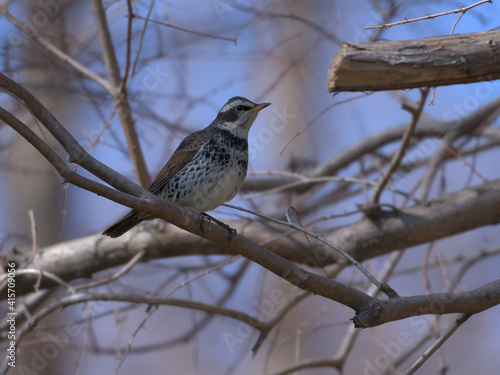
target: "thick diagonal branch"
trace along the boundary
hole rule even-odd
[[[407,208],[398,212],[383,212],[382,216],[376,220],[365,218],[353,224],[330,231],[325,236],[359,261],[370,259],[397,250],[419,245],[485,226],[500,223],[500,180],[495,180],[419,205]],[[237,248],[226,247],[227,233],[221,232],[220,246],[172,226],[151,222],[117,239],[108,239],[96,234],[62,243],[43,249],[37,259],[36,263],[37,267],[68,281],[83,275],[88,277],[97,272],[124,264],[135,255],[146,247],[148,252],[144,260],[194,255],[231,255],[239,253]],[[302,236],[294,235],[267,243],[266,248],[291,262],[324,266],[340,260],[337,256],[324,247],[316,244],[312,252],[309,244]],[[258,222],[227,222],[240,233],[258,243],[266,241],[271,237],[282,235],[288,230],[279,226]],[[27,278],[18,282],[18,293],[25,293],[32,290],[33,280]],[[142,201],[130,196],[120,196],[116,190],[112,190],[117,196],[112,198],[128,205]],[[196,224],[192,229],[196,234],[199,229]],[[105,193],[102,188],[97,191],[100,195]],[[52,285],[45,282],[42,287]],[[81,186],[90,190],[91,186]]]
[[[100,183],[86,178],[75,172],[68,173],[68,166],[60,164],[60,158],[55,158],[51,156],[44,141],[34,133],[29,131],[28,127],[6,111],[0,111],[1,119],[34,145],[49,162],[58,161],[52,164],[58,173],[65,177],[67,182],[96,193],[109,199],[123,203],[139,211],[143,211],[160,218],[192,233],[200,235],[199,215],[193,212],[171,204],[143,189],[101,163],[86,153],[70,134],[41,103],[28,92],[20,86],[0,73],[0,85],[19,100],[23,101],[41,123],[56,139],[70,155],[76,163],[111,185],[123,187],[124,194]],[[272,252],[268,249],[240,235],[235,235],[230,246],[227,246],[227,231],[220,226],[211,224],[205,227],[204,237],[227,248],[226,253],[230,252],[241,255],[264,267],[297,287],[334,300],[339,300],[345,305],[356,309],[364,305],[369,297],[357,289],[307,271]],[[86,254],[99,262],[106,262],[105,258],[94,258],[95,249]],[[20,277],[16,293],[20,296],[23,282]],[[27,284],[32,289],[40,284],[31,280]],[[95,263],[95,268],[100,267]],[[82,277],[81,271],[78,276]]]

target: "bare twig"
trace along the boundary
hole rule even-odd
[[[304,24],[313,30],[319,33],[324,38],[339,44],[341,43],[341,40],[334,34],[330,32],[318,24],[307,19],[299,15],[282,13],[272,12],[268,10],[263,10],[255,8],[242,5],[243,3],[234,2],[233,6],[243,11],[248,12],[262,18],[278,19],[279,18],[287,19],[295,21]]]
[[[404,134],[398,151],[394,154],[388,167],[379,180],[377,185],[373,191],[371,197],[371,205],[379,203],[380,195],[387,184],[392,174],[399,166],[404,156],[412,136],[421,116],[430,88],[426,88],[421,90],[421,97],[419,102],[417,108],[409,110],[412,114],[412,120]]]
[[[396,368],[411,357],[414,353],[428,341],[432,338],[436,336],[431,325],[426,332],[417,340],[415,342],[408,350],[403,353],[391,363],[391,367],[380,374],[381,375],[394,375],[394,371],[390,371],[394,368]]]
[[[145,250],[139,252],[123,267],[119,271],[115,273],[110,277],[102,280],[98,280],[91,282],[79,285],[74,287],[75,290],[81,290],[90,288],[94,288],[101,285],[108,284],[119,279],[131,270],[134,265],[141,261],[144,256],[145,256],[146,252]]]
[[[320,241],[340,254],[363,273],[378,289],[389,297],[395,297],[399,295],[385,283],[381,283],[372,275],[355,259],[351,255],[347,253],[338,246],[325,238],[299,225],[295,224],[289,220],[287,221],[278,220],[262,214],[244,208],[226,204],[226,206],[245,212],[250,213],[269,221],[290,227],[306,234]]]
[[[241,258],[241,256],[237,255],[225,260],[199,273],[179,284],[164,295],[165,298],[171,296],[175,292],[196,280],[202,277],[208,276],[209,274],[214,272],[228,265],[233,263]]]
[[[174,338],[167,338],[165,341],[146,344],[134,347],[134,353],[145,353],[154,350],[163,350],[185,342],[203,329],[216,315],[207,312],[202,319],[194,323],[192,327],[186,332]],[[245,261],[233,276],[228,279],[230,286],[213,304],[217,306],[224,306],[225,302],[230,298],[237,289],[238,283],[248,269],[249,261]],[[117,309],[112,307],[107,311],[100,313],[95,313],[92,318],[94,322],[97,319],[106,317],[113,314],[125,312],[138,307],[135,303],[128,306]],[[106,348],[101,346],[97,349],[100,354],[108,354],[115,355],[117,351],[121,353],[127,348],[110,347]],[[38,326],[40,330],[46,331],[64,327],[67,323],[62,323],[41,325]],[[84,324],[86,319],[73,321],[74,324]],[[96,347],[87,347],[86,350],[96,350]]]
[[[120,360],[116,367],[116,373],[118,373],[124,361],[132,349],[132,345],[138,333],[139,333],[146,323],[156,311],[158,307],[157,305],[153,306],[149,305],[146,315],[141,321],[132,334],[127,343],[127,347],[126,348],[121,356]],[[232,263],[241,258],[240,256],[235,256],[217,264],[209,269],[197,274],[193,277],[178,285],[165,294],[163,298],[167,298],[173,294],[176,291],[184,287],[194,281],[213,272],[218,270],[227,265]]]
[[[37,237],[37,228],[35,216],[33,210],[29,210],[28,214],[29,214],[31,230],[32,240],[32,253],[34,259],[37,255],[37,254],[39,247]]]
[[[273,194],[284,192],[301,187],[321,183],[334,182],[354,184],[358,184],[377,187],[378,183],[377,182],[353,177],[306,177],[301,175],[288,173],[286,177],[290,177],[298,179],[298,181],[287,183],[280,186],[259,192],[242,195],[240,199],[252,199]],[[386,186],[382,189],[391,191],[404,197],[416,203],[421,203],[421,201],[404,191],[397,189],[392,186]],[[271,175],[274,173],[267,173],[267,175]],[[291,175],[297,175],[294,177]]]
[[[438,17],[447,15],[452,14],[460,13],[464,14],[467,11],[477,6],[481,5],[485,3],[492,3],[492,0],[483,0],[466,7],[460,4],[460,8],[453,10],[430,15],[428,12],[426,16],[410,19],[406,18],[402,21],[386,24],[368,27],[365,27],[365,30],[372,29],[385,28],[389,28],[393,26],[400,25],[408,23],[431,19]]]
[[[381,131],[350,146],[332,156],[324,162],[304,173],[305,177],[312,178],[334,176],[339,171],[357,161],[364,156],[376,152],[378,149],[402,138],[409,125],[404,124]],[[471,133],[478,127],[498,117],[500,105],[500,98],[496,98],[465,117],[450,121],[437,121],[427,117],[422,117],[414,132],[414,137],[419,139],[441,137],[457,139],[455,138]],[[255,177],[247,179],[243,186],[243,191],[262,191],[278,187],[295,181],[295,179],[283,176],[261,178]],[[303,193],[316,185],[312,183],[294,188],[289,191]]]
[[[289,367],[273,374],[288,374],[301,369],[320,367],[332,367],[340,370],[345,363],[361,331],[349,327],[333,359],[328,358],[324,359],[304,361],[298,364]],[[387,282],[390,277],[393,273],[397,265],[401,259],[404,252],[400,251],[398,252],[392,253],[390,257],[384,265],[380,273],[379,278],[382,282]],[[367,293],[367,294],[373,297],[376,296],[379,291],[374,284],[370,288]]]
[[[488,126],[500,113],[500,107],[497,105],[500,103],[500,99],[496,99],[480,108],[468,116],[464,118],[459,119],[449,131],[445,133],[442,145],[438,151],[434,155],[429,163],[422,180],[421,186],[417,196],[421,201],[427,201],[431,187],[438,169],[448,152],[447,150],[452,148],[453,142],[463,136],[473,134],[478,128]]]
[[[125,294],[101,293],[81,293],[57,299],[41,309],[18,330],[16,337],[16,348],[24,336],[29,332],[37,325],[39,321],[58,309],[85,302],[96,301],[113,302],[128,302],[152,305],[157,305],[174,306],[195,309],[232,318],[243,322],[257,329],[263,324],[260,321],[244,313],[230,309],[189,300],[175,299],[168,299],[156,297]],[[9,360],[7,356],[3,361],[0,370],[0,374],[5,374],[9,368],[8,364]]]
[[[197,31],[193,29],[188,29],[175,25],[157,20],[136,15],[134,15],[134,18],[142,19],[143,20],[158,24],[178,30],[180,30],[186,32],[190,34],[197,35],[205,37],[208,37],[212,39],[217,39],[221,40],[234,42],[236,46],[238,37],[234,38],[229,38],[201,32]]]
[[[6,7],[0,7],[0,13],[13,25],[20,30],[48,52],[54,56],[60,61],[61,61],[75,69],[77,72],[90,79],[102,87],[111,94],[112,89],[108,81],[107,81],[102,77],[95,73],[73,58],[65,53],[45,39],[41,37],[28,27],[11,15]]]
[[[301,129],[289,139],[281,149],[279,153],[281,156],[285,150],[292,141],[300,135],[307,129],[315,122],[319,119],[331,109],[336,106],[350,102],[358,99],[365,96],[371,95],[373,93],[366,93],[341,101],[332,104],[323,110],[315,117],[310,121]]]
[[[405,375],[410,375],[415,373],[432,355],[436,350],[440,348],[449,337],[464,323],[473,315],[471,314],[460,314],[453,323],[436,341],[432,346],[425,351],[422,355],[405,373]]]
[[[452,27],[451,32],[450,30],[450,35],[452,35],[453,34],[456,27],[458,23],[464,15],[465,13],[465,11],[464,11],[460,13]],[[491,4],[491,0],[489,1]]]
[[[126,63],[124,71],[124,75],[122,81],[120,89],[120,96],[126,92],[128,82],[130,75],[131,53],[132,34],[132,30],[133,16],[134,16],[132,6],[132,0],[127,0],[127,4],[128,18],[127,27],[126,50]]]
[[[80,347],[78,351],[78,356],[76,360],[75,367],[75,371],[74,375],[78,375],[79,369],[80,364],[83,357],[87,335],[88,330],[91,318],[90,314],[91,312],[90,308],[91,304],[90,302],[86,302],[85,305],[85,314],[84,329],[83,327],[80,343]]]
[[[148,20],[152,12],[153,8],[155,4],[155,0],[152,0],[149,6],[148,11],[144,25],[141,31],[141,32],[136,52],[135,58],[133,63],[131,73],[132,77],[135,73],[139,58],[141,52],[145,34],[148,26],[149,22]],[[129,15],[130,17],[130,13],[129,11]]]
[[[110,92],[119,116],[122,128],[128,147],[129,155],[133,165],[135,174],[141,186],[148,187],[151,181],[133,119],[128,97],[126,90],[122,90],[125,86],[122,80],[114,46],[111,37],[102,0],[91,0],[92,7],[97,28],[97,31],[103,53],[104,59],[110,82]],[[129,31],[132,24],[128,24]]]
[[[488,180],[480,174],[474,166],[469,163],[466,159],[453,148],[448,145],[444,144],[443,147],[444,149],[455,157],[463,162],[466,166],[470,168],[473,173],[474,174],[480,178],[484,183]]]

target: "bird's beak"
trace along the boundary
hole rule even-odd
[[[271,104],[272,103],[261,103],[257,105],[250,110],[257,112],[263,109]]]

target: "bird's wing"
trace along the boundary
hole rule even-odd
[[[148,190],[153,193],[155,193],[159,190],[182,168],[193,159],[202,146],[208,142],[211,138],[211,132],[207,127],[190,135],[185,138],[165,165],[154,180]]]

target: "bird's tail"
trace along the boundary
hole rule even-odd
[[[121,219],[106,229],[101,235],[106,235],[114,238],[118,237],[122,235],[143,221],[148,219],[150,216],[142,214],[136,210],[132,210],[126,215]]]

